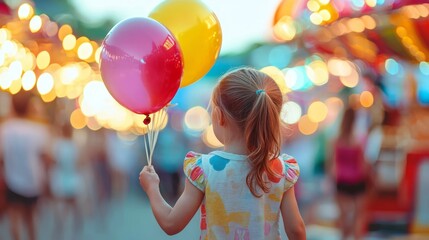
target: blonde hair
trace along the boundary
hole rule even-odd
[[[240,131],[244,133],[248,157],[251,168],[246,178],[246,182],[250,190],[254,196],[259,197],[257,187],[259,187],[263,192],[267,193],[270,188],[269,183],[264,178],[265,173],[273,176],[277,176],[269,166],[269,161],[278,157],[280,153],[281,143],[281,129],[280,114],[283,102],[282,94],[278,86],[271,77],[257,70],[249,68],[240,68],[223,76],[213,91],[212,100],[212,104],[219,107],[229,120],[230,119],[236,123]]]

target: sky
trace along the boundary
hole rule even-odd
[[[268,41],[272,41],[272,31],[271,33],[272,20],[276,9],[281,0],[202,0],[216,15],[220,22],[222,30],[223,38],[221,54],[234,53],[239,53],[255,42]],[[71,0],[82,16],[89,23],[96,23],[108,18],[112,18],[118,21],[131,17],[147,17],[153,8],[155,8],[162,0],[78,0]]]

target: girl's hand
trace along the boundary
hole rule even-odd
[[[159,189],[159,184],[160,180],[159,177],[152,166],[145,166],[140,173],[139,178],[140,184],[144,191],[149,194],[149,192],[153,191],[155,189]]]

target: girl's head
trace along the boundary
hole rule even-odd
[[[250,163],[252,168],[246,178],[247,184],[253,195],[258,196],[257,191],[257,186],[268,193],[269,187],[263,177],[264,173],[275,174],[268,166],[270,160],[279,156],[281,144],[281,127],[280,114],[283,102],[282,94],[279,88],[272,78],[262,72],[249,68],[242,68],[231,72],[222,77],[220,81],[214,90],[212,95],[213,117],[222,116],[229,127],[234,128],[236,133],[242,133]],[[222,141],[222,137],[218,126],[214,123],[214,130],[218,139]]]

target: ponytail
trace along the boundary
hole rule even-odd
[[[258,187],[266,194],[270,188],[268,180],[263,175],[275,176],[277,175],[269,165],[270,160],[278,157],[280,153],[281,141],[281,132],[280,113],[283,101],[280,90],[274,80],[267,75],[254,69],[244,68],[228,74],[222,79],[213,94],[213,102],[224,110],[228,116],[235,121],[244,133],[248,155],[248,160],[251,168],[246,178],[246,182],[252,194],[256,197],[262,196],[258,192]]]

